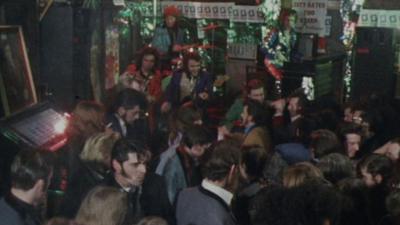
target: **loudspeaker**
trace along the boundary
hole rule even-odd
[[[58,103],[62,108],[66,110],[70,108],[74,102],[74,96],[73,59],[73,10],[72,6],[64,4],[54,4],[48,11],[46,15],[41,22],[40,27],[40,85],[45,87],[45,88],[51,97],[51,99]]]
[[[388,28],[378,28],[360,27],[356,29],[356,40],[354,52],[353,67],[353,76],[351,82],[351,99],[358,99],[375,94],[388,97],[393,97],[396,79],[394,71],[394,58],[395,52],[394,48],[395,44],[395,34],[394,29]]]

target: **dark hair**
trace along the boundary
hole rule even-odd
[[[259,192],[254,199],[254,203],[251,208],[254,213],[252,224],[257,225],[291,225],[295,224],[312,225],[322,225],[325,220],[329,220],[332,225],[338,224],[339,220],[341,205],[341,199],[339,193],[329,186],[315,182],[307,182],[299,186],[287,189],[282,187],[266,188]]]
[[[286,29],[285,28],[284,26],[285,24],[285,20],[286,20],[291,16],[296,16],[297,19],[297,12],[295,10],[288,8],[282,8],[278,17],[279,25],[282,30]]]
[[[317,166],[321,171],[326,179],[332,183],[332,184],[336,184],[339,181],[345,178],[353,177],[355,176],[354,172],[354,168],[352,163],[348,156],[342,154],[336,153],[331,153],[320,158],[320,160],[317,165]]]
[[[298,98],[298,102],[297,103],[300,108],[302,114],[303,113],[304,113],[309,102],[307,99],[306,95],[304,94],[304,90],[301,88],[296,90],[288,96],[288,99],[294,98]]]
[[[379,175],[381,175],[383,179],[383,183],[387,182],[390,177],[391,177],[393,169],[393,164],[391,160],[387,157],[383,155],[379,154],[370,154],[361,159],[357,166],[358,172],[361,173],[361,170],[365,168],[367,172],[374,176]]]
[[[201,57],[198,53],[194,52],[189,52],[185,54],[183,58],[183,70],[187,72],[189,71],[188,65],[189,61],[189,60],[193,60],[197,62],[201,62]]]
[[[117,111],[119,107],[122,107],[126,109],[132,109],[136,106],[138,106],[142,109],[146,111],[148,102],[147,104],[146,96],[142,93],[136,90],[129,88],[128,88],[119,92],[115,100],[114,106],[113,108],[114,112]]]
[[[325,129],[321,129],[313,131],[312,130],[310,137],[310,143],[309,147],[313,150],[315,157],[315,158],[319,158],[323,156],[328,154],[338,152],[336,153],[341,153],[342,151],[340,142],[336,134],[333,132],[329,130]]]
[[[256,179],[260,178],[263,176],[263,172],[267,159],[267,155],[266,151],[262,147],[256,146],[243,146],[242,149],[242,163],[244,164],[246,172],[248,175]]]
[[[137,156],[139,161],[147,161],[151,158],[151,154],[150,152],[144,144],[123,138],[121,138],[114,144],[111,155],[111,160],[115,160],[122,164],[124,162],[128,160],[129,158],[128,154],[131,153],[135,153]]]
[[[18,153],[11,166],[11,177],[12,187],[26,191],[34,187],[35,184],[41,179],[47,184],[49,176],[52,171],[51,158],[46,157],[45,153],[40,152],[36,150],[31,150],[27,151],[21,151]]]
[[[188,126],[183,135],[182,139],[182,143],[188,147],[190,148],[194,145],[203,145],[211,142],[210,134],[206,128],[200,125],[194,125],[192,126]]]
[[[341,216],[341,225],[346,225],[361,224],[366,225],[371,224],[371,220],[370,215],[368,204],[368,196],[367,187],[365,183],[362,179],[356,178],[346,178],[340,181],[339,181],[337,185],[343,197],[343,200]]]
[[[247,106],[247,113],[253,117],[253,120],[256,125],[267,125],[268,112],[266,108],[263,105],[263,104],[257,101],[249,99],[247,99],[244,104],[244,107]]]
[[[229,174],[230,170],[233,165],[240,165],[241,161],[240,143],[236,140],[230,139],[226,139],[228,140],[223,140],[216,143],[212,151],[211,152],[209,157],[204,165],[203,170],[204,177],[210,180],[215,181],[220,180],[224,178]]]
[[[153,55],[155,58],[154,65],[154,69],[158,67],[159,61],[159,57],[160,59],[159,53],[157,49],[152,47],[146,46],[140,52],[136,60],[136,65],[139,72],[142,66],[143,58],[147,55]]]
[[[351,122],[352,123],[347,122],[342,124],[341,124],[339,128],[339,132],[340,138],[343,144],[346,140],[346,135],[349,134],[357,134],[361,136],[362,138],[363,130],[361,126],[361,125],[356,124]]]

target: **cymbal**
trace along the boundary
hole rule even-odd
[[[211,24],[208,25],[202,28],[202,30],[207,31],[207,30],[211,30],[221,27],[221,25],[219,25],[211,23]]]

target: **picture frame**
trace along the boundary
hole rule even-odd
[[[0,26],[0,94],[2,106],[2,116],[8,116],[23,110],[37,103],[37,97],[27,52],[22,29],[20,26]]]

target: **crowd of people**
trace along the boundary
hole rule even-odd
[[[55,154],[41,151],[20,151],[13,161],[11,169],[11,186],[0,200],[0,225],[62,225],[233,225],[400,225],[400,110],[394,101],[373,96],[341,105],[328,97],[309,101],[300,88],[285,98],[271,98],[263,80],[253,79],[248,81],[241,96],[236,99],[226,108],[224,117],[216,124],[208,118],[210,103],[214,97],[212,76],[201,67],[201,58],[196,52],[185,54],[181,67],[175,70],[167,85],[163,85],[164,80],[158,66],[167,59],[166,55],[160,56],[155,43],[167,43],[166,52],[178,51],[180,31],[172,25],[176,11],[167,10],[165,27],[159,30],[166,39],[154,40],[154,47],[144,47],[135,64],[130,66],[120,77],[118,92],[106,105],[92,101],[81,101],[76,105],[67,127],[68,144]],[[60,188],[62,193],[60,204],[48,204],[47,191],[56,176],[65,176]],[[50,205],[56,208],[48,215]]]

